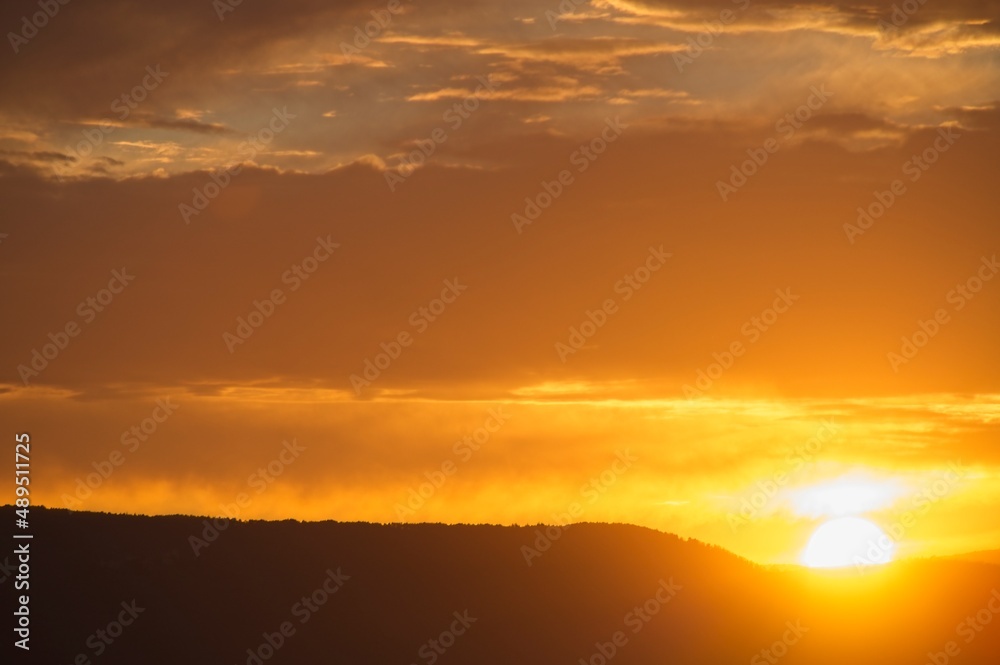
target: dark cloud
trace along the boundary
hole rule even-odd
[[[803,3],[796,0],[754,0],[748,3],[741,0],[630,0],[619,2],[612,0],[611,5],[626,8],[630,6],[652,10],[673,9],[716,15],[726,9],[736,11],[740,8],[762,13],[770,13],[778,23],[788,16],[780,12],[797,11],[820,17],[825,14],[838,14],[847,18],[854,25],[872,25],[882,19],[892,24],[894,13],[903,29],[939,22],[966,22],[978,20],[988,21],[991,30],[996,31],[996,22],[1000,15],[1000,7],[992,0],[962,0],[944,3],[931,0],[912,0],[906,3],[895,0],[873,0],[863,3],[815,2]]]
[[[43,163],[62,163],[69,164],[77,161],[77,158],[73,156],[51,151],[30,151],[0,150],[0,156],[26,160],[30,162]]]
[[[144,117],[138,119],[142,126],[157,129],[166,129],[188,131],[197,133],[212,134],[236,134],[235,130],[219,123],[208,123],[193,119],[186,118],[182,119],[159,118],[153,117]]]
[[[470,170],[430,166],[408,177],[391,196],[383,172],[361,164],[316,176],[246,168],[187,226],[177,208],[213,180],[204,171],[175,177],[51,184],[24,171],[0,179],[11,216],[3,266],[5,307],[22,313],[18,326],[5,328],[0,361],[6,381],[19,384],[17,368],[69,321],[79,321],[78,303],[105,287],[113,270],[126,268],[136,279],[37,379],[38,383],[77,387],[132,382],[167,385],[256,381],[277,378],[350,390],[349,377],[401,331],[414,332],[410,315],[440,294],[444,280],[456,278],[470,287],[375,384],[373,390],[470,386],[516,387],[541,380],[638,379],[657,382],[676,392],[719,350],[742,337],[739,327],[774,301],[774,289],[791,287],[803,300],[732,372],[729,385],[764,383],[798,393],[911,391],[933,386],[984,391],[997,388],[987,360],[998,353],[987,333],[999,310],[988,307],[1000,291],[984,291],[924,356],[894,375],[885,355],[940,305],[951,288],[1000,247],[992,216],[996,194],[986,181],[998,142],[995,133],[959,143],[857,245],[850,245],[842,227],[896,177],[905,161],[933,143],[937,130],[914,132],[902,146],[861,154],[821,142],[785,147],[727,204],[720,200],[715,186],[761,137],[634,129],[581,174],[568,159],[582,141],[545,136],[478,146],[475,154],[486,163],[515,163],[517,168]],[[649,247],[661,245],[675,257],[578,353],[562,364],[554,348],[607,297],[616,297],[615,283],[644,262]],[[276,287],[289,297],[253,336],[230,355],[222,337]],[[520,236],[510,220],[563,169],[571,169],[577,180]],[[294,293],[281,276],[327,236],[342,248]],[[840,118],[854,129],[878,125],[869,119]],[[436,159],[447,165],[456,149],[446,145]],[[972,348],[985,360],[971,365],[962,360]],[[950,213],[942,217],[935,201],[949,201]]]
[[[970,129],[995,131],[1000,129],[1000,102],[994,101],[992,103],[975,106],[954,107],[943,109],[942,113],[949,117],[956,119],[964,126]]]
[[[838,134],[845,133],[849,134],[877,130],[891,130],[898,131],[904,129],[899,126],[885,119],[873,117],[863,113],[858,112],[854,113],[830,113],[817,115],[809,121],[808,128],[819,130],[832,130]]]
[[[279,6],[267,3],[242,3],[220,21],[212,3],[193,0],[165,3],[106,0],[65,6],[16,53],[9,51],[0,61],[0,88],[19,92],[16,96],[6,94],[0,108],[6,115],[23,119],[37,112],[69,118],[105,114],[110,103],[143,82],[146,67],[160,65],[169,75],[168,82],[181,81],[170,95],[173,101],[197,101],[199,84],[223,70],[245,66],[285,40],[303,36],[319,26],[342,26],[349,31],[348,20],[358,16],[363,5],[359,0],[347,0],[333,4],[316,0],[295,0]],[[20,29],[23,17],[38,12],[37,1],[17,0],[0,7],[0,24],[12,31]]]

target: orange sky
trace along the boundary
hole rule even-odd
[[[899,538],[900,554],[933,554],[1000,547],[997,513],[1000,293],[997,271],[998,16],[989,1],[929,2],[905,16],[884,0],[853,6],[759,2],[461,3],[303,2],[242,4],[220,14],[207,2],[64,5],[34,36],[11,38],[0,62],[0,296],[8,316],[2,331],[0,413],[9,430],[32,432],[37,502],[118,511],[215,513],[245,492],[241,516],[510,523],[552,521],[578,503],[582,519],[633,522],[705,540],[763,562],[793,562],[817,523],[842,513],[863,514],[887,530],[909,510],[920,512]],[[0,8],[0,25],[17,35],[37,5],[19,0]],[[784,480],[745,524],[731,518],[778,474]],[[444,476],[419,508],[400,511],[413,489]],[[115,469],[83,498],[76,482],[108,464]],[[796,452],[821,433],[832,433],[812,455]],[[257,470],[272,463],[282,472],[269,483]],[[609,472],[626,449],[636,460]]]

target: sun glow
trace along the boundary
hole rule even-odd
[[[856,517],[843,517],[824,523],[813,534],[800,559],[804,565],[814,568],[834,568],[855,565],[875,565],[889,563],[893,557],[895,545],[880,527],[868,520]]]
[[[885,508],[891,505],[900,497],[906,494],[906,488],[893,481],[877,479],[866,475],[851,474],[825,483],[804,488],[793,493],[792,500],[795,512],[800,515],[815,517],[825,516],[834,517],[843,517]]]

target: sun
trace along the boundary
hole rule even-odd
[[[856,565],[871,565],[884,564],[891,561],[895,550],[895,545],[882,529],[869,520],[856,517],[843,517],[826,522],[816,529],[802,555],[801,560],[804,565],[814,568],[832,568]]]

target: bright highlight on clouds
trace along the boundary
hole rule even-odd
[[[255,133],[276,99],[292,106],[301,119],[262,165],[317,173],[374,153],[384,160],[398,146],[414,139],[443,111],[432,104],[466,94],[454,81],[489,74],[505,83],[479,121],[493,137],[519,138],[531,130],[520,119],[543,114],[557,119],[561,130],[578,129],[625,105],[632,120],[643,123],[693,122],[712,128],[717,122],[766,123],[812,85],[827,84],[837,93],[829,114],[850,113],[895,125],[902,134],[949,119],[937,109],[990,105],[999,97],[992,54],[999,45],[995,10],[980,2],[907,3],[907,12],[887,0],[864,6],[762,2],[592,2],[565,12],[565,5],[521,2],[501,7],[476,2],[457,9],[439,2],[404,5],[387,24],[364,32],[373,8],[359,0],[335,5],[303,0],[272,8],[239,6],[220,20],[199,1],[189,0],[167,5],[127,3],[59,17],[0,67],[0,81],[21,94],[0,104],[0,115],[6,127],[0,146],[14,162],[66,177],[107,174],[114,177],[147,174],[160,166],[171,173],[232,164],[233,154],[225,135]],[[179,147],[156,166],[116,147],[120,141],[173,141]],[[114,101],[143,83],[146,66],[160,66],[169,75],[120,118]],[[116,59],[99,50],[75,48],[76,39],[118,42],[143,24],[146,38]],[[116,140],[88,146],[83,130],[104,117],[112,121]],[[452,156],[494,142],[478,130],[451,140]],[[6,4],[0,21],[13,27],[31,3]],[[49,75],[39,51],[60,62],[51,86],[27,85]],[[97,68],[104,75],[85,91],[71,82]],[[57,152],[68,159],[54,163],[32,153]],[[196,58],[178,33],[201,45]],[[694,59],[684,68],[676,65],[679,56]],[[474,167],[479,161],[470,155],[459,162]],[[320,151],[322,160],[301,152]],[[748,67],[770,71],[762,77]],[[508,158],[494,165],[514,166]]]
[[[907,489],[892,479],[878,479],[857,475],[851,475],[828,482],[807,487],[791,492],[791,500],[796,513],[807,517],[857,515],[889,507],[899,498],[907,493]]]
[[[13,390],[0,399],[0,412],[35,421],[33,436],[48,441],[39,500],[54,506],[161,513],[221,514],[240,492],[250,492],[254,500],[240,511],[243,518],[353,519],[383,522],[404,521],[517,523],[558,522],[574,500],[586,506],[582,520],[636,523],[716,543],[759,562],[795,562],[815,529],[846,511],[879,523],[893,535],[892,549],[920,556],[988,548],[998,535],[995,523],[976,506],[998,501],[996,459],[980,452],[996,434],[994,427],[972,409],[942,417],[914,402],[901,411],[896,400],[844,401],[644,400],[594,396],[617,388],[583,385],[520,390],[523,396],[483,400],[443,400],[404,395],[358,402],[348,391],[247,386],[183,388],[126,397],[109,395],[82,399],[31,390]],[[787,464],[831,417],[838,433],[800,466]],[[260,472],[278,459],[287,440],[305,448],[295,462],[280,466],[265,490],[256,494]],[[141,428],[165,393],[178,408],[163,422]],[[813,497],[815,507],[832,511],[805,515],[790,508],[788,497]],[[914,441],[933,441],[961,433],[953,444],[912,456]],[[759,483],[783,474],[782,493],[758,501]],[[761,507],[738,529],[731,529],[728,515],[740,514],[744,499]],[[622,473],[605,473],[623,450],[636,460]],[[115,450],[126,457],[105,480],[101,474]],[[961,479],[940,474],[956,457],[963,460]],[[963,399],[936,396],[935,403],[967,403]],[[239,453],[233,462],[228,441],[239,441]],[[131,427],[138,425],[145,438],[137,445]]]

